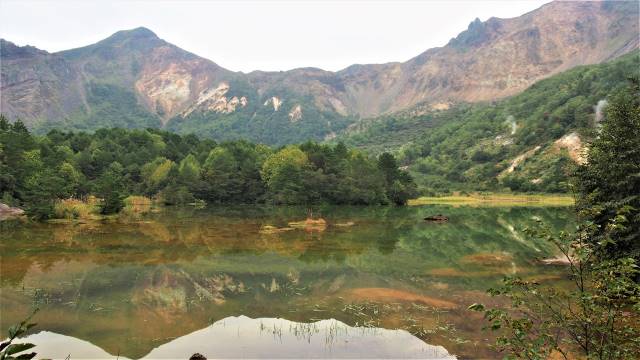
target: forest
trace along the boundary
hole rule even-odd
[[[20,120],[11,123],[4,117],[0,117],[0,192],[3,203],[24,208],[33,217],[43,219],[53,217],[56,201],[70,198],[85,199],[92,195],[102,200],[101,209],[102,214],[117,213],[124,205],[123,200],[132,194],[154,198],[167,205],[181,205],[203,201],[210,204],[239,203],[294,204],[302,205],[326,203],[362,205],[405,204],[408,199],[416,196],[416,186],[408,173],[399,169],[394,157],[386,152],[375,159],[358,150],[347,148],[344,144],[328,145],[311,142],[277,148],[241,141],[218,143],[192,135],[179,135],[155,129],[140,130],[112,129],[101,129],[92,133],[51,131],[42,136],[32,135]]]

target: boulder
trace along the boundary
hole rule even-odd
[[[19,208],[9,206],[3,203],[0,203],[0,220],[20,216],[24,214],[24,210],[23,210]]]

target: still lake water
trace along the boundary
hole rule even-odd
[[[40,309],[33,320],[39,323],[27,340],[36,343],[39,358],[175,358],[186,359],[196,351],[210,358],[328,358],[501,358],[488,347],[493,335],[482,331],[482,315],[466,310],[473,302],[495,303],[484,292],[509,273],[549,282],[561,281],[557,268],[538,265],[537,259],[554,255],[550,246],[542,241],[527,238],[521,229],[534,225],[537,217],[555,229],[569,229],[574,222],[571,208],[517,207],[474,208],[436,205],[398,208],[388,207],[327,207],[315,210],[314,215],[327,219],[327,227],[289,228],[288,223],[306,219],[307,210],[295,207],[261,208],[256,206],[197,209],[168,209],[134,220],[72,224],[40,224],[0,223],[0,330],[22,320],[34,306]],[[451,217],[447,224],[424,223],[423,217],[442,213]]]

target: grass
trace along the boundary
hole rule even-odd
[[[63,219],[94,219],[100,217],[100,200],[92,196],[91,196],[83,200],[74,198],[58,200],[54,206],[54,214],[56,218]]]
[[[124,204],[124,208],[117,214],[107,215],[100,214],[102,200],[93,196],[90,196],[85,199],[77,199],[73,198],[57,200],[54,206],[54,218],[48,221],[52,223],[65,223],[78,221],[97,220],[114,220],[120,215],[137,218],[154,210],[153,205],[153,201],[149,198],[142,196],[130,196],[123,200]]]
[[[126,215],[142,215],[147,213],[152,210],[153,201],[148,197],[132,195],[124,199],[124,208],[120,211]]]
[[[574,198],[569,195],[531,194],[510,194],[506,193],[488,194],[481,193],[463,194],[455,194],[439,197],[422,197],[415,199],[409,200],[408,205],[413,206],[421,205],[440,204],[459,206],[497,207],[504,206],[572,206],[574,203]]]

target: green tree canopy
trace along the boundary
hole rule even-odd
[[[621,227],[614,237],[616,241],[608,246],[610,255],[617,257],[630,255],[640,261],[640,85],[636,78],[630,86],[612,97],[606,109],[606,115],[600,133],[590,146],[587,158],[587,163],[578,169],[576,185],[579,200],[577,204],[581,214],[587,220],[592,221],[600,228],[593,241],[602,241],[612,221],[620,222]]]

